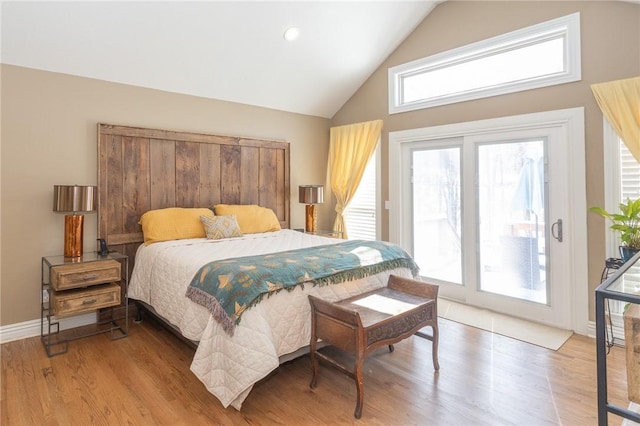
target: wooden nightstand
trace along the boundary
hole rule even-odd
[[[128,281],[128,256],[114,252],[104,256],[94,253],[85,253],[79,258],[66,258],[62,256],[50,256],[42,258],[41,338],[42,342],[49,357],[68,352],[68,341],[108,332],[112,333],[110,339],[126,337],[128,333],[128,299],[127,295]],[[94,311],[110,307],[112,315],[104,320],[98,321],[94,330],[80,334],[61,333],[59,319]],[[118,324],[113,315],[113,308],[123,306],[125,311],[124,325]]]

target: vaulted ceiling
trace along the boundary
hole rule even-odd
[[[313,1],[101,2],[41,2],[1,1],[1,59],[3,63],[198,96],[329,118],[333,116],[374,71],[432,10],[439,1]],[[286,41],[282,34],[291,26],[299,28],[300,35],[295,41]]]

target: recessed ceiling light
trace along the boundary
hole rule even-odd
[[[298,38],[300,32],[299,28],[295,27],[290,27],[285,31],[283,35],[284,39],[288,41],[292,41]]]

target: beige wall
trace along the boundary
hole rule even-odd
[[[591,84],[636,76],[640,75],[640,5],[616,1],[574,2],[567,1],[547,2],[514,2],[448,1],[437,6],[434,10],[381,66],[332,119],[333,126],[382,118],[384,122],[382,141],[382,199],[388,199],[388,133],[393,131],[575,107],[585,107],[586,133],[587,206],[604,205],[603,170],[602,117],[590,90]],[[581,13],[582,80],[578,82],[411,112],[389,115],[387,99],[387,71],[389,67],[458,47],[541,22],[573,13]],[[605,256],[604,240],[605,224],[602,218],[588,214],[588,253],[590,294],[598,283]],[[388,212],[383,213],[383,240],[388,238]],[[593,312],[593,302],[590,297],[590,312]]]
[[[437,7],[403,44],[393,53],[331,121],[332,126],[380,118],[384,120],[382,144],[383,168],[383,198],[388,200],[388,132],[406,129],[581,106],[586,109],[587,205],[603,205],[602,118],[589,89],[589,84],[640,75],[640,5],[622,2],[476,2],[447,1]],[[291,205],[292,227],[304,227],[304,210],[297,202],[297,185],[326,182],[326,162],[317,160],[327,158],[328,120],[295,114],[22,68],[1,65],[1,85],[0,246],[0,326],[39,318],[40,280],[40,257],[60,253],[62,249],[63,217],[51,211],[52,185],[57,184],[97,184],[96,127],[97,122],[175,130],[282,139],[291,142]],[[387,102],[387,71],[389,67],[577,11],[581,12],[582,48],[582,81],[569,84],[389,116]],[[598,282],[604,256],[604,221],[589,214],[589,265],[590,289]],[[92,249],[96,235],[96,214],[85,217],[85,248]],[[319,227],[331,227],[333,215],[329,202],[320,209]],[[383,212],[383,239],[388,238],[388,214]]]
[[[42,256],[60,254],[63,248],[64,216],[52,212],[53,184],[97,184],[97,123],[103,123],[195,132],[279,139],[291,142],[291,227],[304,227],[304,206],[298,203],[297,188],[299,184],[325,183],[326,177],[326,161],[317,161],[327,158],[329,121],[325,119],[123,85],[6,65],[2,65],[1,124],[1,238],[0,325],[4,326],[40,318],[40,260]],[[85,250],[94,250],[97,231],[96,214],[85,215]],[[326,203],[319,212],[319,227],[326,228],[332,224],[330,204]]]

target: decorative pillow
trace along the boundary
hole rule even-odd
[[[151,210],[144,213],[140,219],[139,223],[142,227],[145,245],[148,245],[156,242],[192,238],[205,238],[205,233],[202,224],[200,220],[200,216],[213,216],[213,212],[207,208],[183,208],[173,207],[163,209]]]
[[[207,239],[219,239],[243,236],[236,219],[235,215],[229,215],[227,216],[201,216],[200,219],[204,228]]]
[[[270,209],[254,205],[236,205],[216,204],[214,210],[216,215],[235,215],[242,234],[259,233],[276,231],[281,229],[280,223],[274,212]]]

